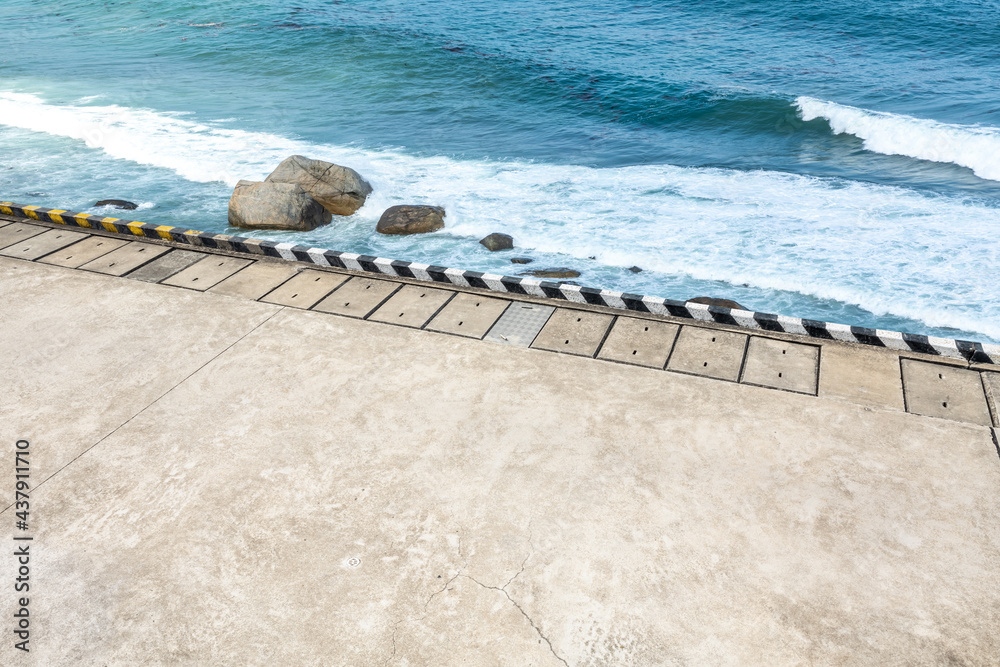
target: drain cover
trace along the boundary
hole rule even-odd
[[[526,347],[530,345],[556,308],[549,306],[545,306],[519,302],[512,302],[486,336],[484,340],[510,345]]]

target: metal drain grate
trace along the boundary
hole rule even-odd
[[[510,345],[528,347],[533,341],[554,311],[555,307],[517,302],[512,302],[486,336],[484,340]]]

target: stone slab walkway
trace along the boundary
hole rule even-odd
[[[156,243],[116,244],[103,235],[54,239],[50,227],[0,229],[0,438],[12,460],[5,477],[13,500],[13,443],[30,440],[32,492],[32,653],[15,652],[10,631],[0,650],[2,664],[631,665],[676,664],[992,664],[1000,653],[1000,466],[990,400],[997,374],[970,365],[843,344],[799,341],[534,299],[498,299],[469,290],[453,290],[211,253],[192,252]],[[0,517],[8,545],[14,545],[14,507]],[[17,563],[0,558],[0,578],[13,583]],[[1,616],[13,619],[14,594],[0,597]]]

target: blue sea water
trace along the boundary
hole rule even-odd
[[[1000,342],[1000,10],[998,0],[862,2],[751,1],[487,0],[235,2],[1,0],[0,13],[7,43],[0,57],[0,199],[94,212],[97,199],[122,198],[141,203],[140,221],[227,232],[227,199],[237,179],[261,179],[283,158],[296,153],[352,166],[376,188],[359,213],[312,232],[259,234],[327,248],[506,274],[525,269],[509,262],[511,254],[536,258],[533,267],[568,266],[580,270],[582,284],[679,299],[708,295],[734,299],[751,309],[870,327]],[[373,229],[384,208],[401,202],[445,205],[447,228],[430,236],[382,237]],[[494,230],[512,234],[518,247],[511,253],[489,253],[476,242]]]

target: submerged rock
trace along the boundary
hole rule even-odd
[[[643,272],[641,268],[637,266],[633,266],[628,268],[628,272],[629,271],[633,273],[638,273]]]
[[[345,216],[354,214],[365,202],[367,197],[372,191],[372,187],[354,169],[298,155],[293,155],[280,163],[271,174],[266,177],[265,182],[296,184],[332,214]]]
[[[129,201],[117,199],[108,199],[106,200],[101,200],[95,203],[94,207],[101,207],[108,206],[124,210],[137,210],[138,205]]]
[[[701,296],[688,300],[689,303],[696,303],[725,308],[743,310],[748,310],[738,303],[732,300]]]
[[[551,268],[535,270],[522,273],[518,275],[529,275],[542,278],[567,279],[579,277],[581,275],[578,271],[564,267],[559,267],[555,268]]]
[[[229,203],[228,221],[231,226],[252,229],[268,229],[308,231],[331,222],[331,214],[302,188],[296,184],[272,182],[257,182],[242,180],[235,187]]]
[[[391,207],[384,212],[378,221],[376,231],[383,234],[394,235],[404,235],[433,232],[444,227],[445,210],[441,207],[431,206],[402,205]]]
[[[522,257],[515,257],[510,259],[511,262],[515,264],[528,264],[534,261],[532,258]]]
[[[478,242],[489,250],[494,252],[496,251],[512,249],[514,247],[512,237],[506,234],[498,233],[492,233]]]

